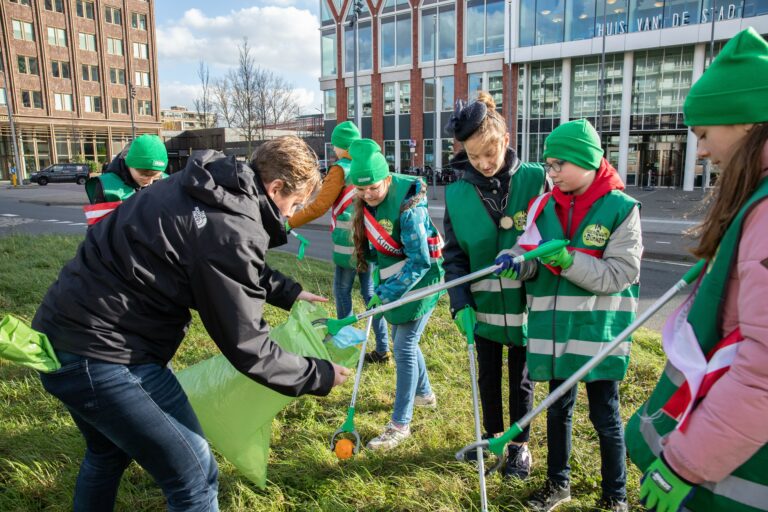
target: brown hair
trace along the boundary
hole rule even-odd
[[[480,137],[480,144],[485,145],[492,141],[496,142],[499,138],[503,138],[507,131],[505,120],[497,110],[495,103],[491,95],[485,91],[479,91],[477,101],[485,104],[487,108],[487,113],[481,124],[472,134],[469,138]]]
[[[357,259],[357,272],[363,273],[368,271],[368,263],[366,259],[366,255],[368,250],[368,242],[365,230],[364,215],[365,202],[360,198],[356,196],[354,204],[353,233],[353,238],[355,250],[355,254]]]
[[[306,192],[311,195],[318,189],[321,181],[317,156],[313,150],[301,139],[295,136],[284,136],[263,142],[253,154],[250,165],[257,172],[263,183],[269,183],[279,178],[285,183],[282,194],[287,195],[297,192]]]
[[[768,139],[768,124],[762,123],[754,125],[735,150],[733,156],[727,166],[720,175],[715,187],[711,194],[711,206],[703,222],[690,233],[700,237],[699,245],[691,252],[699,258],[712,259],[727,229],[739,211],[755,190],[764,170],[762,164],[762,150]]]

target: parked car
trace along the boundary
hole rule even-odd
[[[42,186],[52,183],[72,182],[80,185],[84,185],[89,176],[90,168],[88,164],[57,163],[49,166],[37,172],[31,173],[29,180]]]

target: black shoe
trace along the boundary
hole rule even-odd
[[[466,453],[465,452],[464,460],[469,462],[476,463],[478,459],[476,450],[472,450]],[[490,452],[487,448],[483,448],[483,458],[486,462],[490,456]],[[482,434],[481,439],[486,440],[491,438],[494,436],[487,434]]]
[[[532,457],[527,445],[528,444],[520,445],[509,444],[507,448],[508,452],[507,459],[503,471],[503,477],[516,478],[523,480],[529,477],[532,463]]]
[[[547,480],[544,487],[533,494],[527,503],[528,507],[537,512],[549,512],[553,510],[558,506],[571,500],[569,483],[562,486],[551,481]]]
[[[602,497],[596,506],[598,510],[603,510],[611,512],[628,512],[628,505],[626,499],[623,499],[615,497]]]
[[[388,363],[390,359],[390,351],[384,352],[379,352],[374,350],[367,353],[364,358],[365,362],[370,363]]]

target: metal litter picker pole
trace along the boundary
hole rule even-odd
[[[498,462],[490,469],[489,473],[498,470],[504,462],[504,449],[507,443],[513,439],[540,414],[566,393],[588,373],[603,361],[614,349],[643,324],[676,294],[696,279],[705,267],[706,261],[701,259],[670,289],[644,312],[629,326],[620,333],[614,340],[551,393],[533,410],[527,414],[513,425],[501,437],[481,441],[470,444],[461,449],[456,455],[457,460],[463,460],[467,452],[481,448],[487,448],[498,457]]]

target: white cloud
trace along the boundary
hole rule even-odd
[[[160,96],[161,104],[164,108],[177,105],[186,107],[190,110],[194,110],[194,101],[199,94],[200,89],[198,85],[182,83],[178,81],[169,81],[171,82],[160,81]]]

